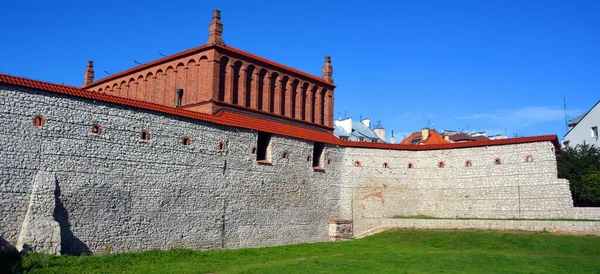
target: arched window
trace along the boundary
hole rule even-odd
[[[414,167],[413,163],[409,163],[408,166],[409,169],[412,169]]]
[[[496,158],[494,161],[494,165],[501,165],[502,163],[501,159],[500,158]]]
[[[386,162],[383,163],[383,168],[389,168],[389,164]]]
[[[281,93],[279,94],[280,98],[280,113],[277,114],[285,115],[289,115],[291,114],[286,112],[286,105],[290,104],[292,102],[287,102],[286,100],[288,96],[286,96],[286,93],[291,93],[292,91],[291,90],[287,90],[288,86],[289,78],[288,76],[283,76],[279,84],[281,85],[280,87]]]
[[[445,166],[445,162],[441,161],[438,163],[438,167],[440,168],[444,168]]]
[[[465,160],[465,167],[472,167],[472,161],[471,160],[467,160],[466,162]]]
[[[42,115],[38,115],[34,117],[34,125],[38,127],[43,127],[45,124],[45,119]]]
[[[282,155],[282,159],[289,159],[289,154],[286,152],[285,151]]]
[[[316,108],[317,104],[317,100],[318,86],[314,86],[312,89],[311,96],[311,105],[310,122],[314,122],[313,123],[317,122],[316,119],[316,114],[318,110]]]
[[[225,150],[225,144],[222,140],[218,145],[218,150],[222,151]]]
[[[252,147],[251,152],[252,154],[256,154],[258,149],[256,148],[258,147]]]
[[[93,124],[91,128],[91,132],[95,134],[102,134],[102,129],[100,125],[98,124]]]
[[[306,159],[308,163],[309,162],[312,161],[312,156],[310,155],[308,155]]]
[[[252,88],[253,82],[252,84],[255,67],[254,65],[249,65],[246,69],[245,90],[246,90],[245,107],[251,107],[252,100],[256,100],[253,96],[253,92],[257,92],[258,91],[253,91]]]
[[[146,130],[142,130],[140,134],[140,138],[144,140],[149,140],[150,138],[150,133]]]
[[[230,59],[224,56],[220,59],[219,66],[219,88],[218,99],[219,101],[223,101],[225,100],[225,96],[226,88],[231,88],[229,85],[226,87],[226,78],[227,68],[229,60]]]
[[[307,99],[308,87],[308,83],[305,83],[301,88],[301,101],[298,103],[300,103],[301,111],[301,117],[298,117],[303,120],[308,120],[308,116],[309,116],[306,110],[306,106],[308,98]]]
[[[233,104],[239,104],[239,95],[242,91],[238,89],[240,88],[239,82],[244,80],[242,76],[241,78],[241,73],[242,62],[240,61],[236,61],[233,65],[233,69],[232,82],[231,93],[232,91],[231,97],[232,95],[231,102]]]
[[[358,167],[362,167],[362,165],[360,161],[356,160],[355,162],[354,160],[354,166]]]
[[[273,72],[270,76],[270,80],[269,95],[269,102],[268,111],[272,113],[274,113],[275,112],[276,90],[278,87],[279,75],[277,72]],[[277,98],[278,101],[282,98]]]
[[[188,146],[186,145],[190,145],[191,141],[190,137],[186,136],[184,136],[181,140],[181,142],[182,144]]]

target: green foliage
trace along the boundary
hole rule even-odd
[[[600,171],[600,149],[592,145],[578,145],[574,147],[566,147],[558,158],[558,176],[569,180],[573,199],[575,206],[600,206],[600,176],[598,175]]]
[[[274,247],[225,250],[197,251],[187,250],[153,251],[94,256],[55,256],[35,254],[26,255],[23,259],[23,267],[26,272],[35,273],[246,273],[395,273],[401,272],[420,273],[564,273],[597,273],[600,269],[600,237],[590,236],[570,236],[546,234],[516,234],[497,232],[471,231],[432,231],[398,230],[385,232],[358,240],[291,245]]]
[[[580,189],[581,193],[581,199],[585,201],[589,201],[591,203],[596,205],[600,204],[600,171],[594,171],[590,171],[582,176],[581,181]]]

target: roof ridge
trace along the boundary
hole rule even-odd
[[[312,74],[307,73],[293,68],[289,66],[267,59],[251,53],[234,47],[225,45],[223,46],[217,45],[217,47],[228,50],[234,53],[240,54],[244,56],[249,57],[258,61],[295,73],[320,82],[327,85],[336,87],[335,85],[328,82],[324,79]]]
[[[588,113],[590,113],[599,103],[600,105],[600,100],[594,104],[588,111],[581,115],[580,115],[573,119],[573,120],[581,116],[581,117],[577,123],[576,125],[575,125],[571,128],[569,130],[563,137],[566,137],[579,123],[582,120],[586,117]]]
[[[210,47],[214,47],[214,45],[208,45],[206,44],[186,50],[167,56],[161,58],[153,61],[136,66],[114,74],[108,76],[95,81],[89,85],[83,86],[86,88],[93,87],[106,82],[119,78],[119,77],[145,69],[155,65],[170,61],[177,58],[186,56],[186,55],[195,53],[204,49],[209,49]]]
[[[335,87],[335,85],[327,82],[326,80],[314,75],[298,70],[286,65],[273,61],[234,47],[225,45],[210,45],[206,44],[186,50],[140,65],[128,69],[100,79],[91,83],[91,84],[84,86],[83,88],[95,87],[99,85],[126,75],[134,73],[151,67],[156,65],[175,60],[176,59],[197,53],[203,50],[207,50],[213,48],[218,48],[253,59],[260,62],[294,73],[320,82],[320,83]]]

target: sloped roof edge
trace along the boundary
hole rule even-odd
[[[190,49],[146,63],[100,79],[84,87],[87,88],[95,87],[123,76],[137,72],[151,67],[157,65],[175,60],[187,56],[191,55],[214,48],[220,49],[230,53],[237,54],[271,66],[297,74],[331,87],[335,87],[335,85],[329,83],[325,80],[319,77],[267,59],[261,57],[239,49],[230,46],[210,45],[205,44],[205,45],[200,46]]]
[[[332,132],[319,131],[287,124],[271,121],[237,113],[222,111],[214,115],[202,113],[140,101],[85,90],[77,87],[50,83],[13,76],[0,73],[0,84],[5,84],[34,89],[82,98],[138,108],[207,122],[216,124],[266,132],[311,141],[321,142],[329,144],[350,147],[403,150],[415,151],[420,150],[434,150],[490,146],[551,141],[559,153],[560,146],[556,135],[550,135],[493,140],[486,140],[462,143],[456,143],[425,145],[414,145],[342,141],[335,137]]]
[[[565,137],[574,129],[578,126],[578,125],[587,115],[589,113],[597,106],[600,104],[600,101],[598,101],[593,107],[589,109],[586,113],[575,118],[575,119],[581,117],[576,125],[569,130],[563,137]]]

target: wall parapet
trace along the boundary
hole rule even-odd
[[[355,236],[357,238],[361,238],[387,230],[394,229],[430,229],[434,230],[449,229],[462,229],[466,230],[470,229],[485,230],[510,231],[547,232],[561,234],[584,235],[596,235],[600,236],[600,221],[567,221],[525,220],[447,220],[425,219],[394,219],[391,218],[382,220],[380,225]]]

